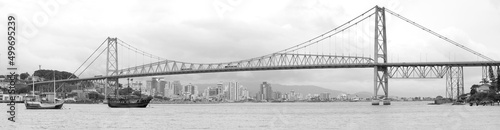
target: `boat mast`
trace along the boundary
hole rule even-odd
[[[139,86],[140,88],[139,89],[140,91],[139,98],[143,99],[142,98],[142,83],[140,83],[140,85],[138,81]]]
[[[34,80],[34,76],[32,76],[32,81],[33,85],[32,92],[33,97],[35,94],[34,95],[35,87]]]
[[[53,85],[54,91],[54,95],[53,102],[55,103],[56,94],[56,90],[54,89],[56,89],[55,85],[56,87],[55,82],[55,71],[54,69],[53,74],[54,80],[53,81],[54,87]]]

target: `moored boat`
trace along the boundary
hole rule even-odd
[[[140,87],[139,95],[129,95],[132,94],[128,91],[131,90],[129,85],[128,84],[128,89],[127,91],[128,95],[117,95],[120,93],[116,93],[119,91],[115,91],[115,95],[112,96],[107,98],[107,103],[109,107],[114,108],[143,108],[147,107],[150,102],[150,101],[154,98],[150,96],[144,97],[141,95],[142,91]],[[133,79],[127,78],[127,81],[133,81]],[[119,89],[117,88],[116,88],[117,90]]]
[[[114,108],[145,108],[149,104],[152,99],[153,98],[149,97],[147,98],[132,98],[128,99],[124,98],[108,98],[108,103],[107,103],[109,107]]]
[[[34,92],[35,90],[34,79],[33,82],[33,88],[32,92],[33,92],[31,96],[27,96],[24,98],[24,102],[26,107],[26,109],[61,109],[64,103],[64,100],[56,99],[56,95],[55,78],[55,74],[54,76],[54,90],[53,94],[52,101],[48,101],[48,99],[44,100],[42,100],[40,96],[35,94]]]
[[[41,101],[39,97],[40,96],[26,96],[25,105],[27,110],[28,109],[61,109],[64,103],[64,100],[56,100],[53,102],[49,102]]]

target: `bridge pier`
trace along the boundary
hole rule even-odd
[[[390,105],[391,104],[390,100],[386,99],[384,100],[383,101],[383,105]]]
[[[446,98],[457,99],[458,101],[458,97],[463,94],[464,94],[464,81],[463,70],[463,66],[459,66],[455,67],[453,66],[449,66],[448,69],[448,71],[446,75]],[[454,96],[455,95],[457,96]]]
[[[372,101],[372,105],[380,105],[379,102],[379,100],[377,99],[373,99]]]
[[[381,100],[375,99],[372,100],[372,105],[380,105],[380,102]],[[383,106],[384,105],[391,105],[391,104],[390,100],[385,99],[383,100],[382,101]]]

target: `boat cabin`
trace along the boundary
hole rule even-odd
[[[37,95],[32,96],[34,95],[32,95],[28,95],[30,96],[25,96],[25,101],[35,101],[40,102],[40,97]]]
[[[53,92],[42,92],[40,95],[40,97],[42,100],[53,101],[54,101],[55,96]]]

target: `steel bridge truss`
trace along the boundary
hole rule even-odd
[[[450,66],[395,66],[389,68],[389,77],[392,78],[400,79],[425,78],[442,78],[446,75],[450,68]]]
[[[463,70],[463,66],[453,66],[433,65],[427,66],[394,66],[389,68],[389,77],[399,79],[440,79],[444,77],[446,78],[446,95],[445,93],[446,98],[456,98],[462,94],[464,94],[464,83]]]
[[[307,66],[330,65],[358,65],[363,64],[367,65],[373,63],[373,59],[365,57],[348,56],[326,55],[293,54],[287,53],[276,53],[269,55],[265,56],[251,59],[233,62],[221,63],[207,64],[195,63],[191,63],[168,60],[143,65],[119,70],[117,74],[121,76],[131,75],[146,74],[169,73],[173,73],[177,74],[181,73],[202,72],[213,72],[233,70],[243,70],[247,69],[258,70],[260,69],[265,70],[272,67],[294,67]]]
[[[496,81],[496,79],[497,79],[499,75],[497,74],[500,74],[500,66],[483,66],[482,69],[482,79],[487,81],[492,82]]]

